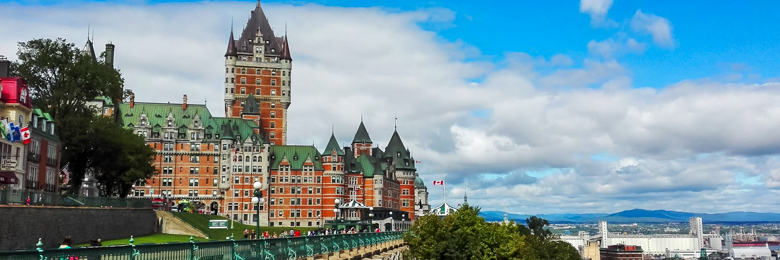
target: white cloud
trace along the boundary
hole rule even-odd
[[[587,45],[588,52],[592,54],[600,55],[606,59],[611,59],[626,53],[643,53],[646,48],[644,44],[639,42],[632,38],[628,38],[624,40],[612,38],[610,38],[600,41],[591,40]]]
[[[630,69],[613,59],[601,61],[560,54],[549,57],[535,57],[522,53],[508,53],[499,63],[470,62],[480,51],[467,43],[444,42],[437,34],[419,28],[420,21],[448,26],[453,16],[445,10],[423,10],[411,12],[392,12],[377,8],[343,8],[308,5],[297,6],[267,4],[263,6],[274,29],[281,34],[286,20],[294,63],[292,104],[289,111],[289,141],[295,144],[326,144],[332,124],[341,143],[351,141],[362,114],[374,142],[384,148],[393,130],[394,116],[399,118],[397,129],[417,160],[422,160],[418,171],[427,182],[438,179],[453,180],[448,196],[458,198],[468,189],[469,201],[490,210],[502,210],[504,201],[517,213],[608,212],[633,208],[690,210],[705,212],[778,208],[775,188],[780,187],[775,158],[780,152],[780,83],[753,85],[741,83],[728,84],[706,81],[684,81],[660,90],[632,87]],[[211,113],[222,115],[223,63],[231,17],[246,17],[255,4],[207,2],[145,5],[86,4],[77,6],[21,6],[9,4],[0,5],[0,24],[15,24],[0,28],[0,50],[16,50],[15,42],[44,37],[63,37],[82,46],[87,23],[96,29],[98,45],[111,40],[117,46],[116,63],[126,78],[127,88],[135,89],[137,101],[180,102],[182,94],[188,94],[191,103],[208,98]],[[637,12],[631,25],[638,31],[652,34],[656,44],[672,44],[671,26],[665,18]],[[631,38],[611,38],[589,47],[590,53],[614,58],[622,51],[631,52],[645,47]],[[735,182],[735,171],[761,177],[764,186],[747,190]],[[586,3],[585,11],[605,15],[609,6]],[[429,186],[433,203],[440,203],[441,190]],[[606,153],[617,160],[592,160],[590,155]],[[237,32],[244,25],[242,19],[236,18]],[[490,111],[477,118],[475,111]],[[527,173],[546,171],[540,176]]]
[[[611,20],[606,17],[608,12],[612,5],[613,0],[580,0],[580,12],[589,14],[591,19],[591,25],[595,27],[600,26],[606,26],[611,27],[617,25],[616,21]]]
[[[644,14],[641,10],[637,10],[631,21],[631,27],[634,31],[651,35],[654,43],[662,47],[673,48],[675,44],[672,33],[673,29],[671,23],[668,19],[652,14]]]

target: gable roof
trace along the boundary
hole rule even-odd
[[[311,160],[316,170],[325,170],[320,159],[321,155],[314,146],[288,145],[273,145],[270,150],[272,162],[271,163],[271,169],[275,169],[278,170],[281,162],[286,158],[290,165],[291,170],[301,170],[307,159]],[[295,156],[297,156],[297,161],[295,157]]]
[[[370,137],[362,120],[361,121],[361,122],[352,142],[355,143],[372,143],[372,141]]]

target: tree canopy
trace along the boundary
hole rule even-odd
[[[509,259],[532,260],[544,259],[567,260],[578,260],[582,258],[570,244],[559,240],[550,233],[542,231],[531,234],[531,230],[541,223],[543,231],[544,224],[549,225],[546,220],[534,217],[526,220],[529,225],[533,223],[533,228],[529,229],[512,221],[508,224],[488,223],[478,215],[480,208],[465,205],[456,212],[443,218],[433,215],[422,216],[416,220],[408,232],[403,236],[410,248],[410,256],[414,259]]]
[[[111,118],[96,116],[95,107],[90,107],[87,103],[101,97],[115,102],[123,99],[123,79],[119,71],[107,64],[102,59],[81,51],[73,44],[59,38],[55,40],[47,39],[37,39],[19,43],[18,60],[12,63],[11,70],[13,75],[25,78],[28,84],[34,107],[50,114],[57,126],[55,130],[62,143],[62,164],[69,163],[71,192],[77,191],[87,169],[95,169],[97,179],[108,195],[114,194],[124,197],[129,193],[132,184],[139,179],[146,179],[155,173],[152,162],[155,151],[146,145],[143,139],[129,130],[124,129]]]

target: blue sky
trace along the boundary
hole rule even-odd
[[[421,177],[429,184],[432,204],[442,203],[442,190],[430,185],[435,180],[447,180],[448,198],[459,198],[468,190],[469,202],[482,204],[486,210],[502,210],[507,204],[515,214],[611,212],[636,208],[713,212],[742,210],[775,211],[780,205],[780,130],[780,33],[776,17],[780,1],[631,1],[585,0],[580,1],[503,1],[500,5],[471,1],[262,1],[263,8],[277,34],[289,27],[296,95],[290,108],[289,143],[325,145],[333,128],[340,143],[350,142],[362,117],[374,142],[384,148],[398,119],[398,132],[417,160]],[[0,24],[14,24],[0,28],[0,54],[14,59],[15,42],[38,38],[63,37],[82,47],[87,25],[95,29],[97,46],[111,40],[117,47],[116,64],[138,101],[179,102],[184,93],[192,100],[207,100],[212,114],[222,114],[223,57],[232,17],[236,28],[242,28],[256,1],[81,1],[0,1]]]

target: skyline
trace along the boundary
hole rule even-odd
[[[449,204],[458,204],[467,188],[470,201],[486,210],[505,210],[516,214],[607,213],[636,208],[676,210],[707,213],[737,211],[778,212],[771,198],[778,193],[780,136],[774,129],[780,108],[780,63],[770,55],[780,53],[779,33],[749,26],[772,14],[755,9],[750,20],[731,19],[703,27],[704,21],[714,20],[728,8],[717,9],[713,14],[697,14],[698,21],[680,18],[682,8],[662,8],[650,2],[585,1],[541,4],[523,2],[516,5],[474,9],[464,2],[412,4],[408,2],[371,8],[355,7],[343,1],[287,2],[261,2],[277,35],[287,27],[294,64],[295,95],[290,108],[288,144],[315,144],[320,149],[325,147],[332,126],[342,147],[351,141],[362,116],[373,139],[381,148],[387,144],[397,115],[399,133],[418,161],[420,175],[428,185],[432,207],[441,203],[441,188],[432,184],[433,180],[447,180]],[[214,114],[222,114],[222,60],[232,18],[238,32],[256,1],[176,3],[55,2],[15,4],[0,0],[0,23],[19,25],[0,29],[0,54],[15,59],[16,42],[39,38],[63,38],[83,47],[88,26],[95,30],[95,45],[99,52],[109,40],[117,46],[115,66],[124,74],[125,88],[134,89],[137,101],[179,103],[185,93],[193,104],[212,96],[207,105]],[[515,10],[530,6],[537,8],[533,18],[550,15],[539,23],[523,22],[530,18],[487,17],[484,12]],[[530,35],[527,41],[500,31],[519,27],[545,33]],[[728,23],[722,35],[709,35],[711,27]],[[706,43],[701,39],[730,39],[731,41]],[[485,23],[496,26],[492,29],[474,29]],[[734,28],[744,28],[742,34],[734,34]],[[546,11],[560,7],[560,13]],[[724,51],[735,44],[742,47]]]

